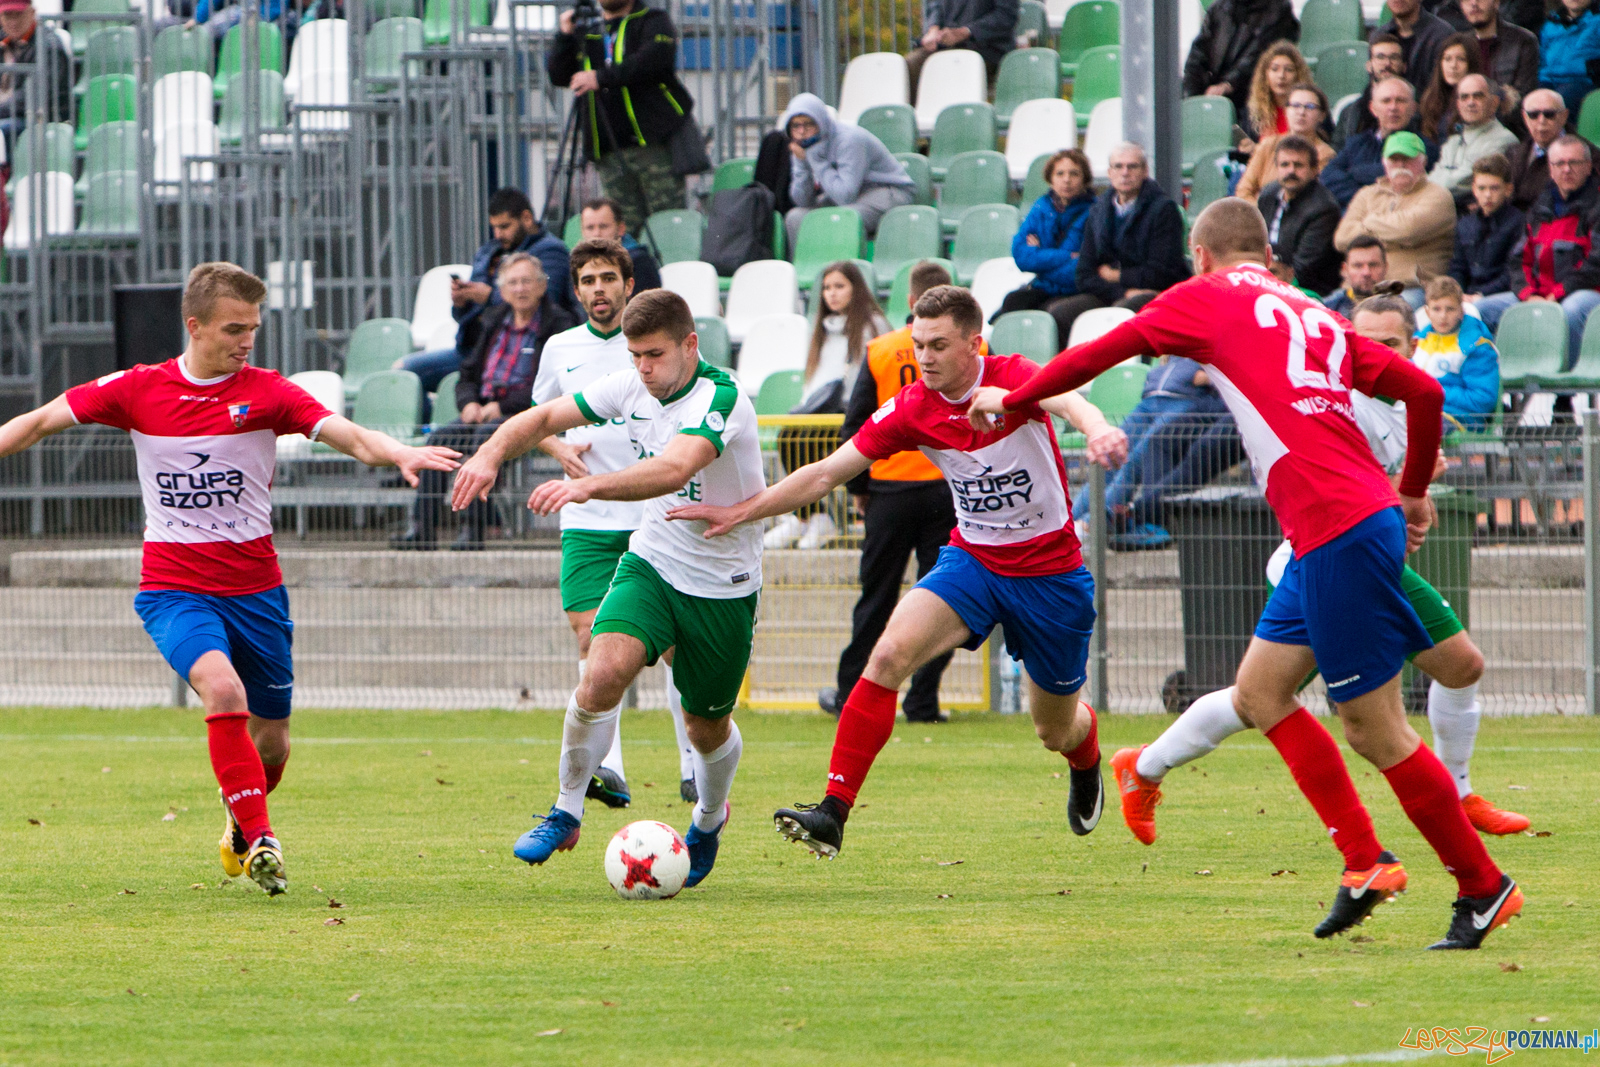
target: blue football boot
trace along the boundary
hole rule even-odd
[[[715,831],[701,831],[692,821],[684,838],[690,858],[690,871],[685,883],[685,888],[695,887],[709,875],[715,863],[720,843],[720,836],[725,829],[731,816],[731,804],[724,803],[724,819]]]
[[[578,842],[582,824],[570,814],[553,806],[548,815],[534,817],[543,820],[518,838],[513,850],[515,857],[529,864],[542,864],[556,852],[572,850]]]

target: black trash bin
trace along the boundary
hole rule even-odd
[[[1165,524],[1178,549],[1184,642],[1184,668],[1169,675],[1163,685],[1163,701],[1169,713],[1179,714],[1201,695],[1232,685],[1239,664],[1271,592],[1266,577],[1267,562],[1283,538],[1279,524],[1260,490],[1253,486],[1217,486],[1165,498]]]

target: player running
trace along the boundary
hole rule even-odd
[[[181,304],[189,346],[174,360],[113,373],[69,390],[49,403],[0,427],[0,456],[11,455],[76,424],[96,423],[128,430],[133,438],[146,520],[140,589],[134,607],[165,660],[192,685],[204,704],[210,756],[226,815],[219,854],[229,877],[246,874],[272,896],[286,891],[284,853],[268,819],[267,796],[280,783],[290,751],[289,730],[293,676],[288,600],[272,541],[271,483],[276,463],[276,436],[297,433],[324,442],[370,466],[396,466],[413,487],[420,469],[453,470],[459,453],[439,447],[410,447],[335,415],[278,373],[249,366],[267,287],[260,280],[232,263],[200,264],[190,272]]]
[[[665,514],[677,498],[730,504],[757,494],[764,486],[755,410],[728,374],[700,360],[692,315],[681,296],[655,289],[634,298],[623,313],[622,324],[635,369],[607,374],[576,395],[541,404],[506,421],[457,475],[451,501],[456,511],[489,493],[500,464],[525,452],[551,434],[612,420],[625,427],[639,461],[619,471],[543,483],[531,494],[528,507],[539,515],[593,500],[644,500],[644,513],[594,618],[587,668],[567,707],[559,762],[559,796],[547,817],[517,840],[513,854],[531,864],[542,864],[556,852],[572,849],[579,839],[586,787],[611,743],[623,694],[641,670],[675,648],[671,671],[684,708],[698,797],[686,835],[692,865],[686,886],[698,885],[712,870],[729,810],[727,802],[743,745],[731,713],[748,665],[761,580],[761,535],[753,529],[708,545],[696,526],[667,523]]]
[[[1468,769],[1480,720],[1477,692],[1484,659],[1451,607],[1428,582],[1407,565],[1402,574],[1401,585],[1434,645],[1412,657],[1412,662],[1431,677],[1427,710],[1441,761],[1452,774],[1469,821],[1481,832],[1499,835],[1516,833],[1530,826],[1527,817],[1498,809],[1472,790]],[[1169,771],[1209,754],[1226,738],[1250,727],[1235,713],[1232,688],[1202,695],[1152,744],[1119,750],[1111,760],[1120,793],[1124,820],[1138,840],[1148,845],[1156,840],[1154,810],[1161,800],[1161,783]],[[1410,359],[1413,346],[1413,311],[1398,297],[1373,297],[1357,307],[1351,317],[1356,332]],[[1404,412],[1352,391],[1356,419],[1378,459],[1394,481],[1405,455]],[[1269,562],[1269,581],[1276,587],[1293,553],[1286,540]]]
[[[857,434],[823,460],[801,468],[758,496],[733,506],[686,505],[668,512],[672,519],[708,521],[705,536],[748,536],[757,520],[790,512],[819,499],[887,456],[917,448],[940,468],[950,486],[958,518],[950,544],[941,549],[936,565],[896,607],[840,715],[823,801],[775,812],[778,831],[830,859],[838,854],[845,822],[877,754],[893,734],[897,690],[921,665],[958,647],[978,649],[998,623],[1003,626],[1008,650],[1023,661],[1031,683],[1030,707],[1037,734],[1047,749],[1064,754],[1070,767],[1069,826],[1079,836],[1094,830],[1103,808],[1103,793],[1095,712],[1078,694],[1086,678],[1087,647],[1094,624],[1093,579],[1083,565],[1071,519],[1065,469],[1049,414],[1064,416],[1088,436],[1089,458],[1112,466],[1126,458],[1128,439],[1077,393],[1042,399],[976,432],[967,424],[967,402],[981,383],[1004,390],[1029,380],[1038,367],[1023,356],[981,356],[983,313],[968,289],[936,285],[917,300],[911,330],[921,377],[881,406]]]
[[[577,394],[610,373],[632,372],[632,362],[620,322],[634,285],[632,257],[620,243],[610,240],[585,240],[571,251],[571,271],[575,291],[588,316],[586,323],[553,336],[546,343],[532,389],[533,404],[547,404],[564,395]],[[562,508],[560,589],[563,607],[578,643],[580,682],[585,674],[594,618],[644,510],[642,501],[593,499]],[[601,424],[575,427],[564,435],[546,437],[538,447],[560,460],[569,478],[622,471],[640,458],[621,419],[614,419]],[[589,782],[586,794],[614,808],[627,807],[631,800],[624,770],[619,720],[609,750]],[[687,803],[696,801],[692,757],[683,720],[681,698],[668,673],[668,699],[679,750],[681,796]]]
[[[1236,710],[1271,739],[1345,858],[1345,874],[1319,937],[1346,930],[1405,887],[1405,869],[1379,843],[1332,737],[1300,704],[1296,692],[1312,668],[1321,668],[1352,747],[1382,771],[1405,811],[1459,882],[1449,932],[1432,949],[1477,949],[1489,932],[1520,912],[1524,899],[1516,883],[1496,866],[1462,810],[1450,773],[1406,722],[1398,678],[1406,656],[1433,645],[1400,585],[1406,552],[1420,545],[1434,516],[1426,494],[1441,439],[1442,390],[1434,378],[1383,346],[1361,336],[1321,305],[1270,275],[1266,224],[1253,204],[1225,197],[1204,210],[1190,234],[1197,277],[1164,292],[1136,316],[1099,339],[1061,354],[1021,389],[981,389],[971,404],[974,422],[1084,383],[1125,358],[1152,353],[1177,353],[1204,364],[1238,424],[1256,475],[1295,552],[1260,621],[1235,678]],[[1409,446],[1397,496],[1355,422],[1350,390],[1405,400]]]

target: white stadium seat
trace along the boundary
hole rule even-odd
[[[426,348],[437,331],[447,323],[450,328],[450,341],[447,347],[454,346],[456,324],[453,317],[450,296],[452,276],[467,280],[471,275],[471,266],[466,264],[449,264],[435,267],[424,273],[417,286],[411,323],[413,343]]]
[[[1092,309],[1081,313],[1073,324],[1066,347],[1069,348],[1096,340],[1122,323],[1134,317],[1134,311],[1124,308],[1111,307]]]
[[[987,74],[983,59],[977,52],[966,49],[951,49],[934,53],[923,65],[919,78],[916,114],[918,130],[923,134],[931,133],[941,111],[949,105],[987,102]]]
[[[771,315],[796,313],[799,296],[793,264],[780,260],[760,260],[744,264],[735,272],[727,297],[725,321],[732,341],[736,344],[742,343],[752,323],[757,319]]]
[[[770,374],[787,371],[803,371],[808,356],[811,327],[806,317],[796,313],[764,315],[750,323],[737,360],[737,377],[747,394],[753,398],[759,393],[761,385]]]
[[[556,5],[525,5],[517,8],[516,27],[519,33],[554,33],[558,26],[559,14]],[[498,0],[492,22],[493,28],[499,30],[508,30],[512,27],[511,0]]]
[[[152,130],[159,131],[181,123],[213,122],[215,115],[215,101],[212,76],[198,71],[181,71],[165,75],[156,82],[152,90]]]
[[[694,317],[721,317],[720,286],[715,266],[701,261],[680,261],[660,266],[660,272],[663,288],[678,294],[688,303]]]
[[[1081,146],[1090,163],[1094,178],[1099,181],[1104,181],[1108,174],[1110,153],[1113,148],[1124,140],[1121,98],[1110,98],[1099,102],[1091,113],[1089,123]]]
[[[860,54],[850,61],[845,73],[840,92],[838,110],[840,119],[852,123],[857,122],[862,112],[873,106],[909,103],[909,77],[905,58],[898,53],[886,52]]]
[[[1072,102],[1053,98],[1027,100],[1015,109],[1008,128],[1005,155],[1010,176],[1015,181],[1024,181],[1035,158],[1064,149],[1076,147],[1076,118]]]
[[[970,289],[982,308],[985,322],[982,335],[987,338],[993,328],[987,322],[998,310],[1007,294],[1031,282],[1035,277],[1034,273],[1021,271],[1010,256],[983,261],[977,268]]]
[[[342,378],[338,373],[331,371],[306,371],[291,375],[288,381],[304,390],[325,407],[336,414],[342,414],[344,410],[344,390]],[[305,458],[311,454],[311,441],[301,433],[279,436],[276,441],[277,455],[280,460]]]
[[[71,234],[74,227],[74,180],[71,174],[53,171],[21,178],[15,185],[9,221],[0,244],[8,251],[26,250],[32,246],[35,230],[41,228],[46,236]]]
[[[177,121],[159,130],[154,139],[154,159],[151,184],[166,187],[156,190],[157,195],[168,198],[180,196],[186,158],[196,156],[216,156],[220,150],[217,126],[208,119],[204,121]],[[192,182],[212,182],[215,177],[215,164],[210,162],[188,164],[188,179]]]
[[[1044,0],[1048,25],[1054,31],[1059,31],[1063,25],[1066,12],[1079,0]]]
[[[297,34],[284,83],[285,92],[297,105],[347,105],[350,101],[348,21],[341,19],[317,19],[303,26]],[[308,112],[297,117],[301,130],[337,131],[348,130],[350,123],[349,112]]]

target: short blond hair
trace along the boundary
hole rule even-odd
[[[1204,248],[1220,259],[1243,254],[1265,256],[1268,246],[1268,233],[1265,220],[1254,203],[1238,197],[1225,197],[1207,206],[1196,220],[1191,231],[1191,242],[1195,247]]]
[[[209,322],[219,299],[229,298],[255,305],[261,305],[266,299],[267,287],[262,280],[233,263],[219,261],[199,264],[189,272],[181,305],[181,312],[185,321],[193,317],[203,323]]]
[[[1429,301],[1437,299],[1454,299],[1458,304],[1463,302],[1464,291],[1456,279],[1448,275],[1441,275],[1428,282],[1425,287],[1425,299]]]

